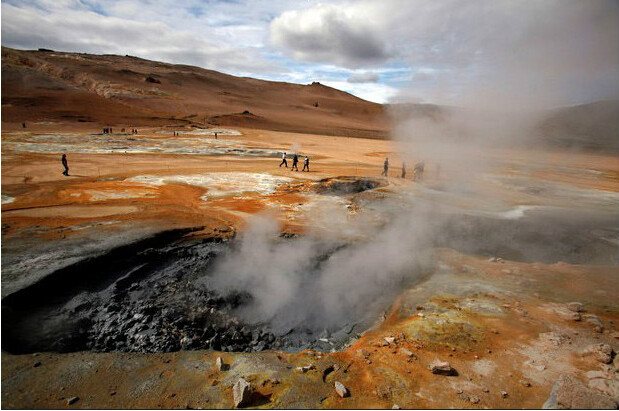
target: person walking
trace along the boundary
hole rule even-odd
[[[384,168],[382,173],[381,176],[388,176],[389,161],[388,157],[387,157],[384,162]]]
[[[406,166],[404,161],[402,164],[402,169],[401,178],[403,178],[403,180],[406,176]]]
[[[307,168],[307,172],[311,171],[309,169],[309,158],[310,157],[306,156],[304,162],[304,166],[302,171],[306,171]]]
[[[296,170],[298,173],[298,155],[295,153],[293,157],[293,163],[291,168],[291,172],[293,169]]]
[[[68,176],[69,176],[69,169],[66,154],[63,154],[62,157],[61,161],[64,168],[64,170],[62,173],[63,175]]]
[[[282,156],[282,161],[279,166],[281,168],[282,165],[285,165],[286,168],[288,168],[286,156],[287,156],[287,154],[285,151]]]
[[[422,161],[415,164],[414,169],[414,178],[413,176],[414,181],[419,181],[423,180],[423,177],[425,165],[424,161]]]

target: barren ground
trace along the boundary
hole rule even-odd
[[[618,359],[608,366],[582,351],[592,344],[604,343],[619,351],[619,280],[616,221],[619,214],[619,162],[616,156],[567,152],[490,151],[482,154],[492,167],[473,184],[497,200],[491,205],[475,194],[450,188],[451,178],[464,170],[440,170],[428,163],[423,183],[399,178],[400,161],[394,143],[387,141],[222,127],[216,141],[208,130],[172,136],[170,129],[140,127],[139,135],[93,135],[99,130],[40,124],[25,130],[4,127],[2,134],[2,264],[3,324],[10,295],[26,290],[61,269],[167,230],[188,229],[183,238],[188,241],[227,240],[242,232],[249,215],[275,209],[285,234],[304,234],[315,215],[334,206],[351,218],[374,217],[374,204],[395,202],[404,195],[429,203],[458,209],[470,216],[490,219],[490,234],[543,221],[566,229],[558,234],[542,225],[530,237],[531,247],[481,250],[464,243],[448,243],[436,249],[434,270],[401,292],[383,314],[377,316],[370,329],[354,331],[341,349],[281,350],[273,348],[252,353],[187,350],[165,353],[107,352],[31,352],[16,354],[2,338],[2,408],[233,408],[232,386],[241,376],[252,384],[254,394],[247,406],[264,408],[404,408],[541,408],[561,375],[572,375],[586,386],[587,392],[619,401]],[[371,178],[379,186],[359,193],[328,195],[318,189],[321,179],[342,177],[339,181]],[[311,158],[309,174],[278,167],[281,151],[293,152],[295,148]],[[458,376],[432,374],[427,366],[436,359],[449,362]],[[67,151],[71,176],[63,177],[59,155]],[[349,396],[341,399],[333,388],[338,380],[350,390]],[[386,154],[393,166],[388,178],[379,177]],[[570,302],[581,302],[585,310],[577,315],[567,307]],[[219,370],[214,361],[220,356],[230,369]],[[331,224],[318,230],[340,230]],[[313,364],[306,373],[296,368]],[[71,406],[66,400],[79,397]]]

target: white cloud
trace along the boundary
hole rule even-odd
[[[164,3],[158,2],[146,6],[134,1],[122,1],[113,3],[91,2],[91,6],[102,11],[103,15],[89,9],[80,2],[69,0],[61,2],[51,2],[47,0],[35,1],[36,6],[2,3],[2,44],[18,48],[33,49],[41,47],[57,50],[103,54],[130,54],[149,59],[193,65],[244,75],[266,73],[272,74],[284,70],[263,57],[261,38],[266,37],[266,22],[262,30],[262,34],[258,36],[259,28],[239,22],[236,30],[226,27],[207,26],[185,8],[173,7],[164,10]]]
[[[392,0],[374,1],[362,0],[336,4],[320,4],[304,10],[285,12],[271,23],[271,42],[297,59],[335,64],[346,67],[360,68],[384,64],[394,60],[405,60],[413,67],[426,67],[436,71],[432,90],[424,83],[424,93],[436,99],[465,101],[472,98],[479,100],[480,96],[488,102],[498,99],[509,99],[521,105],[546,105],[575,100],[619,95],[619,8],[613,0],[549,0],[527,1],[505,0],[440,0]]]
[[[375,83],[379,81],[379,77],[378,74],[371,72],[362,72],[360,73],[354,73],[346,80],[350,83]]]
[[[271,22],[271,40],[275,45],[291,52],[296,59],[318,62],[332,62],[340,65],[352,67],[373,63],[382,63],[390,56],[385,43],[374,31],[366,19],[360,22],[358,17],[365,17],[360,7],[348,7],[348,5],[320,4],[312,8],[300,11],[294,10],[285,12]]]

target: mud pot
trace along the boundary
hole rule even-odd
[[[199,349],[252,352],[273,349],[296,351],[311,348],[320,351],[331,351],[343,348],[380,319],[383,311],[388,309],[400,292],[431,274],[432,267],[412,267],[377,292],[372,301],[328,329],[306,320],[282,330],[281,324],[244,322],[237,313],[254,298],[247,292],[219,292],[209,287],[209,278],[217,261],[235,248],[236,240],[224,241],[216,239],[187,240],[185,235],[193,230],[176,230],[161,233],[148,239],[112,250],[102,256],[86,260],[57,271],[29,287],[7,296],[2,302],[2,319],[5,325],[2,349],[12,353],[27,353],[41,351],[69,352],[90,350],[97,351],[162,352]],[[448,247],[467,253],[513,260],[552,263],[563,261],[578,264],[616,264],[616,245],[609,239],[616,238],[616,229],[609,230],[613,217],[592,219],[589,215],[542,210],[529,211],[516,220],[484,216],[436,216],[438,237],[428,240],[429,247]],[[310,282],[320,273],[322,263],[352,244],[327,242],[313,258],[304,280]],[[277,241],[292,242],[298,239],[283,237]]]
[[[40,351],[70,352],[87,350],[102,351],[167,352],[185,349],[207,349],[252,352],[273,348],[296,351],[310,348],[326,351],[339,349],[371,324],[378,315],[377,310],[366,312],[364,318],[351,318],[350,321],[330,329],[315,329],[302,325],[275,333],[271,324],[246,324],[235,315],[235,310],[250,301],[252,296],[246,293],[230,292],[223,295],[209,288],[207,279],[214,262],[233,247],[235,243],[212,239],[190,242],[181,239],[187,230],[165,232],[145,241],[114,249],[105,255],[79,263],[57,271],[36,284],[8,296],[2,300],[2,320],[6,323],[3,349],[13,353],[26,353]],[[315,267],[319,271],[321,261],[345,245],[337,245],[324,249],[324,255],[316,260]],[[388,306],[396,291],[395,288],[381,300],[383,309]],[[295,238],[282,237],[281,241],[295,241]]]

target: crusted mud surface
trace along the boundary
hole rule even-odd
[[[142,130],[138,141],[98,141],[89,130],[70,129],[66,139],[51,127],[38,133],[2,132],[2,404],[4,408],[233,408],[233,386],[242,377],[252,388],[242,407],[269,408],[510,408],[614,408],[619,401],[619,271],[618,266],[619,168],[616,156],[559,153],[495,152],[493,167],[470,187],[453,187],[448,169],[439,174],[429,163],[423,183],[398,178],[398,169],[381,179],[383,153],[396,165],[398,160],[388,141],[288,134],[255,130],[229,130],[231,143],[199,143],[207,134],[181,134],[182,152],[156,128]],[[269,213],[282,224],[279,241],[288,244],[308,238],[330,238],[315,266],[357,244],[370,244],[372,252],[383,253],[374,232],[410,207],[431,210],[423,224],[441,233],[423,245],[432,250],[431,262],[404,272],[356,316],[327,327],[293,327],[282,331],[275,323],[245,321],[240,313],[252,299],[251,293],[224,292],[209,285],[213,267],[237,246],[252,214]],[[278,167],[277,151],[287,151],[299,141],[311,160],[309,174]],[[61,176],[60,152],[68,151],[71,177]],[[347,395],[338,395],[336,381],[344,385]]]

